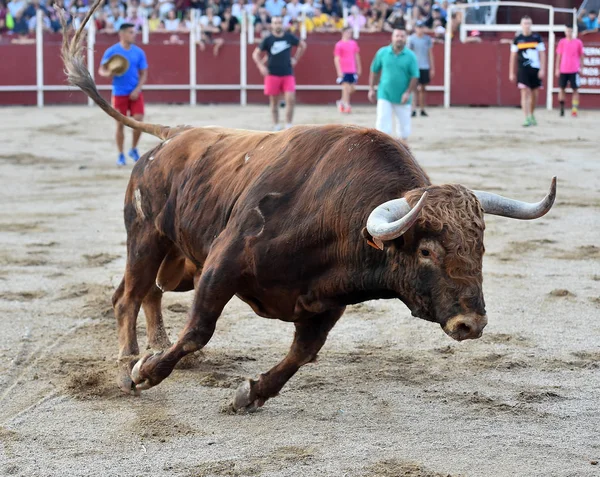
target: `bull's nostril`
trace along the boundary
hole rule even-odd
[[[472,333],[472,329],[468,324],[464,323],[460,323],[457,327],[457,332],[462,336],[468,336]]]

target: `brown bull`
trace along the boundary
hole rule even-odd
[[[119,381],[125,391],[137,393],[160,383],[183,357],[204,347],[210,341],[223,308],[235,294],[261,316],[294,322],[297,331],[289,353],[276,367],[240,387],[232,404],[233,409],[254,409],[277,394],[302,365],[314,360],[347,305],[375,299],[394,298],[402,300],[416,317],[439,323],[447,334],[457,340],[479,338],[487,322],[482,287],[484,212],[527,220],[546,214],[555,200],[555,179],[547,198],[536,204],[528,204],[457,185],[433,185],[405,146],[376,130],[351,126],[299,126],[279,134],[212,127],[202,128],[156,126],[124,117],[101,98],[81,58],[81,33],[85,20],[72,41],[63,44],[63,56],[70,82],[85,91],[108,115],[135,129],[155,135],[163,141],[140,159],[134,167],[126,194],[124,211],[127,234],[127,261],[125,275],[112,300],[118,324],[119,360],[129,363]],[[161,290],[192,289],[196,292],[187,322],[174,346],[137,360],[136,321],[140,306],[145,307],[150,345],[160,347],[168,344],[160,313]],[[98,0],[86,18],[99,6]]]

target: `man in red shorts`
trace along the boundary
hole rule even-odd
[[[112,103],[114,108],[125,115],[129,114],[139,121],[143,120],[144,114],[144,104],[142,88],[147,78],[148,66],[145,53],[138,46],[134,45],[135,35],[135,28],[133,24],[123,23],[119,30],[119,42],[107,49],[102,58],[99,72],[101,76],[112,78],[113,87],[112,94]],[[121,55],[128,60],[129,68],[121,75],[115,77],[105,64],[115,55]],[[121,166],[125,165],[124,144],[124,125],[117,121],[116,141],[119,152],[117,165]],[[137,147],[141,132],[134,130],[132,146],[128,154],[135,163],[139,158]]]
[[[295,97],[295,79],[293,75],[293,69],[306,49],[306,43],[283,29],[283,21],[281,16],[274,16],[271,21],[272,34],[265,38],[253,53],[253,59],[264,78],[264,94],[269,97],[274,130],[280,130],[279,120],[278,101],[280,95],[284,94],[286,105],[286,129],[292,126]],[[291,51],[293,46],[297,47],[296,55],[292,58]],[[265,59],[260,56],[263,51],[267,53],[266,66]]]

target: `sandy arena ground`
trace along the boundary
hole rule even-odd
[[[530,223],[488,216],[483,281],[490,322],[481,340],[455,343],[437,325],[413,318],[401,302],[379,301],[350,307],[329,338],[316,364],[303,367],[278,396],[253,415],[230,415],[220,412],[244,377],[266,371],[284,356],[292,339],[292,325],[257,317],[237,298],[228,305],[203,356],[176,370],[168,380],[137,398],[121,395],[113,384],[117,346],[110,299],[124,269],[126,244],[121,205],[131,167],[116,169],[112,121],[96,107],[2,108],[1,112],[0,197],[0,475],[37,476],[414,476],[600,476],[600,393],[600,170],[598,131],[600,112],[583,112],[577,121],[540,111],[538,128],[523,130],[517,109],[431,109],[431,118],[414,120],[413,151],[435,183],[457,182],[529,201],[542,199],[553,175],[559,176],[557,204],[548,216]],[[270,127],[267,107],[170,107],[150,105],[147,117],[163,124],[226,125],[239,128]],[[298,107],[297,123],[352,122],[371,126],[374,121],[375,107],[357,107],[353,115],[341,118],[333,107]],[[165,321],[172,339],[183,325],[192,294],[168,294],[165,298]],[[145,345],[145,324],[139,315],[140,344]],[[155,145],[155,138],[143,137],[142,150]]]

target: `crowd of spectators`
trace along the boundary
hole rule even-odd
[[[104,4],[94,17],[96,30],[101,33],[116,33],[123,22],[131,23],[141,30],[147,18],[149,33],[164,32],[172,34],[166,42],[175,43],[182,42],[178,35],[188,33],[192,27],[192,17],[200,24],[202,33],[199,43],[202,50],[207,43],[214,45],[215,55],[223,41],[217,35],[222,32],[239,32],[242,17],[245,11],[256,34],[261,36],[267,33],[273,16],[282,16],[285,28],[298,35],[303,26],[307,33],[340,31],[344,26],[344,8],[347,13],[346,24],[364,33],[388,31],[401,27],[411,32],[417,22],[422,22],[435,40],[442,42],[447,28],[451,28],[453,33],[457,31],[462,19],[462,12],[455,12],[450,19],[447,14],[448,0],[105,0]],[[57,32],[61,30],[60,12],[65,11],[67,23],[79,26],[93,0],[0,0],[0,35],[12,35],[14,41],[28,41],[27,37],[35,30],[38,10],[43,11],[43,28],[47,31]],[[581,10],[579,17],[579,29],[582,33],[598,31],[599,23],[597,12]],[[466,3],[466,0],[449,0],[454,3]],[[476,41],[480,39],[470,37],[467,41]]]
[[[583,34],[592,33],[598,32],[600,25],[597,11],[591,10],[588,12],[584,9],[582,9],[578,17],[578,27],[579,31]]]
[[[395,28],[404,28],[411,31],[417,21],[422,21],[434,36],[442,38],[446,27],[448,2],[443,0],[241,0],[107,0],[94,17],[97,32],[110,33],[116,32],[122,23],[133,23],[140,31],[147,17],[149,32],[169,32],[174,34],[189,32],[192,27],[192,11],[202,27],[203,37],[200,41],[214,44],[213,34],[223,32],[239,32],[242,16],[245,11],[255,31],[259,35],[267,33],[272,16],[282,16],[285,27],[298,34],[304,24],[307,33],[341,31],[344,25],[343,12],[345,7],[348,14],[347,23],[363,32],[373,32],[390,31]],[[48,31],[58,32],[61,28],[60,11],[65,10],[67,22],[79,26],[93,0],[0,0],[0,33],[24,37],[35,30],[38,10],[43,11],[43,28]]]

